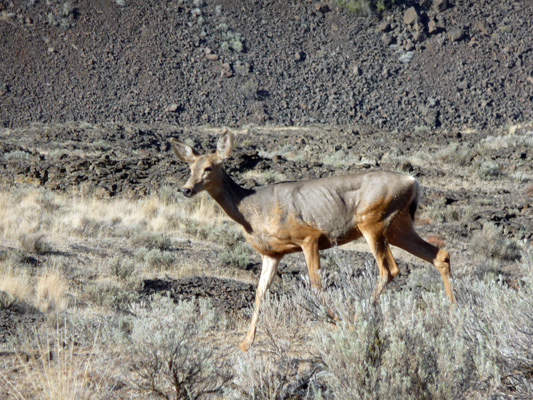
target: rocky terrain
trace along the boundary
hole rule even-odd
[[[163,122],[185,126],[212,125],[241,126],[248,123],[299,126],[313,124],[367,124],[377,128],[407,132],[419,127],[454,129],[473,128],[484,129],[531,120],[533,116],[533,4],[530,0],[514,1],[396,1],[394,7],[381,13],[354,12],[354,5],[365,1],[252,1],[210,0],[145,2],[130,0],[69,1],[1,0],[0,5],[0,127],[24,126],[33,122],[63,122],[67,121],[148,123]]]
[[[188,177],[188,167],[171,153],[169,138],[176,137],[201,151],[212,150],[225,125],[234,131],[237,138],[234,152],[225,168],[239,184],[249,188],[285,180],[300,180],[380,169],[398,171],[417,177],[424,191],[417,217],[417,229],[426,240],[451,252],[453,270],[461,285],[461,277],[477,277],[484,282],[498,282],[514,288],[520,284],[516,271],[533,235],[533,1],[397,1],[387,10],[356,9],[357,1],[290,1],[174,0],[151,2],[128,0],[0,0],[0,189],[16,197],[29,188],[44,196],[50,193],[74,199],[145,201],[151,197],[186,209],[177,190]],[[175,300],[207,298],[215,308],[245,326],[261,266],[259,257],[249,251],[245,265],[225,267],[225,277],[209,271],[221,267],[221,253],[243,243],[240,237],[222,241],[202,237],[186,226],[172,237],[168,250],[175,270],[192,264],[197,270],[190,276],[146,275],[146,262],[140,259],[130,236],[85,232],[78,238],[48,239],[45,222],[34,229],[48,241],[48,247],[19,253],[25,234],[14,240],[0,230],[0,263],[10,264],[14,253],[21,271],[31,270],[36,278],[46,267],[62,265],[71,291],[82,299],[79,307],[112,319],[132,314],[128,307],[161,292]],[[51,313],[18,304],[0,291],[0,344],[6,344],[18,331],[54,321]],[[375,262],[364,242],[321,254],[324,277],[337,273],[339,262],[353,267],[355,276]],[[306,272],[302,255],[286,256],[271,291],[276,294],[292,293]],[[431,292],[434,283],[406,286],[410,274],[429,269],[426,263],[395,252],[401,273],[388,290]],[[109,263],[117,255],[134,263],[134,284],[109,275]],[[110,287],[126,300],[110,305],[87,295],[92,287],[114,299]],[[38,208],[58,219],[64,209],[45,198]],[[241,334],[240,330],[227,344],[233,348]],[[457,292],[458,303],[469,301]]]
[[[131,314],[130,305],[144,302],[156,293],[175,300],[209,299],[214,309],[242,328],[224,341],[223,348],[235,348],[245,329],[261,266],[259,255],[250,251],[245,265],[230,265],[219,275],[223,254],[243,241],[232,236],[222,241],[196,234],[194,226],[161,233],[170,237],[168,252],[173,260],[168,272],[194,266],[190,276],[151,272],[137,254],[131,231],[115,231],[115,227],[87,216],[81,226],[75,226],[75,218],[66,229],[75,233],[64,236],[48,233],[51,218],[62,218],[70,210],[46,194],[56,194],[73,199],[93,199],[110,203],[124,199],[140,208],[151,198],[163,202],[166,198],[177,213],[189,203],[177,191],[189,175],[188,167],[176,158],[169,147],[169,138],[174,137],[191,144],[200,151],[212,150],[222,128],[184,128],[163,124],[109,124],[66,123],[62,124],[39,124],[18,128],[4,128],[0,133],[0,187],[16,199],[33,190],[43,196],[38,204],[43,222],[35,227],[48,247],[33,246],[21,253],[26,233],[22,232],[17,239],[0,240],[0,262],[9,264],[14,256],[24,258],[16,264],[21,271],[31,270],[37,276],[52,264],[71,285],[67,295],[77,297],[76,306],[96,319],[103,318],[106,327],[120,329],[115,320]],[[250,188],[282,180],[295,180],[381,169],[401,171],[417,177],[423,188],[423,196],[417,216],[417,229],[425,239],[451,253],[455,285],[464,285],[462,280],[476,278],[486,282],[497,281],[511,287],[520,285],[521,252],[530,245],[533,229],[531,144],[533,140],[533,124],[518,124],[509,128],[486,131],[462,130],[416,130],[407,135],[381,131],[366,126],[250,127],[235,130],[237,139],[234,152],[225,167],[238,183]],[[394,253],[401,272],[388,289],[392,293],[413,292],[420,296],[443,289],[438,273],[427,264],[402,252]],[[340,265],[347,265],[356,277],[367,271],[376,274],[373,256],[363,241],[321,254],[326,289],[335,288],[342,284],[336,277]],[[0,345],[7,345],[16,335],[42,325],[53,324],[55,312],[43,312],[34,307],[16,307],[7,299],[0,308]],[[303,256],[296,254],[284,258],[270,293],[285,296],[294,292],[307,274]],[[132,261],[133,282],[110,283],[110,266],[116,257]],[[413,287],[411,280],[426,272],[431,278]],[[105,217],[119,225],[128,211]],[[459,305],[469,300],[464,290],[456,290]],[[76,327],[76,340],[81,341],[85,327]],[[207,219],[201,230],[210,231],[216,228]],[[6,361],[13,357],[11,352],[0,353]],[[149,229],[141,223],[136,229],[143,233]],[[99,316],[103,302],[106,316]],[[70,318],[80,320],[75,311]]]

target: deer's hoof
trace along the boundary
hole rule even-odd
[[[248,340],[244,340],[240,345],[239,347],[242,352],[247,352],[252,344],[247,341]]]

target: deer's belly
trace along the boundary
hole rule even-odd
[[[355,228],[326,233],[314,228],[305,225],[289,231],[267,232],[260,233],[256,232],[250,234],[246,233],[245,237],[252,247],[261,254],[271,256],[287,254],[302,251],[302,245],[310,240],[317,240],[319,249],[326,249],[344,244],[357,239],[361,237],[361,232]]]

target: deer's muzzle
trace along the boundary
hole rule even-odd
[[[178,190],[184,195],[184,196],[188,198],[192,196],[193,193],[191,189],[189,188],[185,188],[185,187]]]

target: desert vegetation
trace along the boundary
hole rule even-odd
[[[427,240],[450,251],[458,306],[450,309],[437,271],[404,253],[395,252],[401,274],[373,306],[370,299],[378,271],[364,244],[332,249],[322,253],[324,291],[318,294],[309,286],[303,256],[288,256],[263,306],[256,343],[247,354],[237,349],[248,326],[260,259],[245,243],[238,227],[205,195],[185,200],[166,179],[149,194],[135,198],[123,195],[101,196],[99,191],[56,190],[26,182],[3,186],[0,195],[0,306],[2,329],[0,333],[0,389],[3,397],[22,399],[180,398],[331,399],[393,397],[439,399],[474,398],[532,398],[532,336],[533,252],[527,238],[527,209],[520,205],[532,178],[529,164],[517,162],[511,171],[496,154],[521,154],[531,136],[519,133],[496,132],[475,143],[434,145],[434,158],[417,149],[406,154],[393,147],[386,154],[369,150],[365,157],[348,158],[346,168],[367,169],[369,159],[396,170],[427,171],[419,180],[428,187],[417,221]],[[264,147],[263,159],[282,160],[296,168],[264,170],[259,167],[241,175],[246,182],[265,183],[294,176],[321,156],[314,141],[279,143],[283,136],[271,136],[275,144]],[[508,220],[485,216],[498,216],[499,198],[491,193],[506,190],[516,196],[515,206],[505,205]],[[36,153],[18,150],[5,154],[12,166],[32,161]],[[351,150],[331,144],[330,158],[322,156],[324,171]],[[269,143],[257,127],[235,152],[254,150],[254,138]],[[229,295],[215,289],[225,281],[242,285]],[[460,200],[464,181],[477,195]],[[489,161],[499,166],[498,173],[485,171],[481,166]],[[526,225],[511,225],[515,214]],[[212,147],[207,136],[199,139],[205,147]],[[98,151],[76,150],[100,158]],[[447,171],[445,181],[438,171]],[[24,134],[17,141],[25,143]]]
[[[0,399],[391,399],[533,399],[532,337],[533,139],[533,8],[530,1],[364,0],[252,1],[212,0],[140,1],[0,0],[0,379]],[[245,355],[237,350],[250,320],[262,260],[245,242],[240,230],[206,195],[186,201],[176,190],[187,180],[188,170],[170,151],[171,136],[199,150],[212,148],[224,126],[237,133],[235,151],[224,167],[237,183],[248,188],[288,180],[302,180],[381,169],[415,176],[424,188],[415,227],[424,239],[450,253],[457,306],[450,310],[436,269],[398,249],[391,249],[401,271],[375,306],[369,301],[378,275],[374,259],[364,241],[321,252],[323,292],[310,289],[303,255],[285,256],[263,305],[255,344]]]

